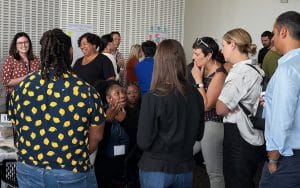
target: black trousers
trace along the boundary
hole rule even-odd
[[[266,154],[265,149],[265,145],[261,146],[254,146],[246,142],[241,136],[236,124],[230,123],[224,123],[224,130],[223,153],[223,169],[225,181],[225,188],[254,188],[254,183],[253,178],[260,162],[265,159]]]

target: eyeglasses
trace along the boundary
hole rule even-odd
[[[16,44],[21,46],[22,45],[28,45],[29,43],[29,41],[26,41],[22,42],[17,42]]]
[[[196,43],[197,45],[201,45],[201,44],[208,48],[211,52],[212,54],[213,51],[211,47],[205,42],[200,38],[198,38],[196,39]]]

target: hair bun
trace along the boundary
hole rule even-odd
[[[248,51],[251,55],[255,55],[257,50],[257,45],[252,43],[251,45],[250,43],[249,51]]]

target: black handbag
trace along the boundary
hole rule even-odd
[[[261,130],[264,130],[265,128],[265,120],[262,115],[263,115],[263,109],[264,107],[262,105],[258,104],[257,112],[256,113],[254,117],[253,114],[240,102],[239,101],[239,106],[240,106],[247,116],[251,121],[253,125],[253,128]]]

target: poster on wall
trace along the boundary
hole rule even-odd
[[[148,36],[148,39],[151,40],[157,44],[155,45],[157,45],[164,40],[167,39],[168,35],[167,37],[167,30],[168,29],[157,26],[151,26]]]
[[[78,41],[79,37],[85,33],[90,32],[92,33],[93,32],[93,28],[92,25],[88,24],[76,24],[70,23],[68,25],[66,33],[71,37],[73,50],[73,59],[72,66],[74,65],[75,61],[79,58],[83,56],[83,54],[81,50],[78,46]]]

